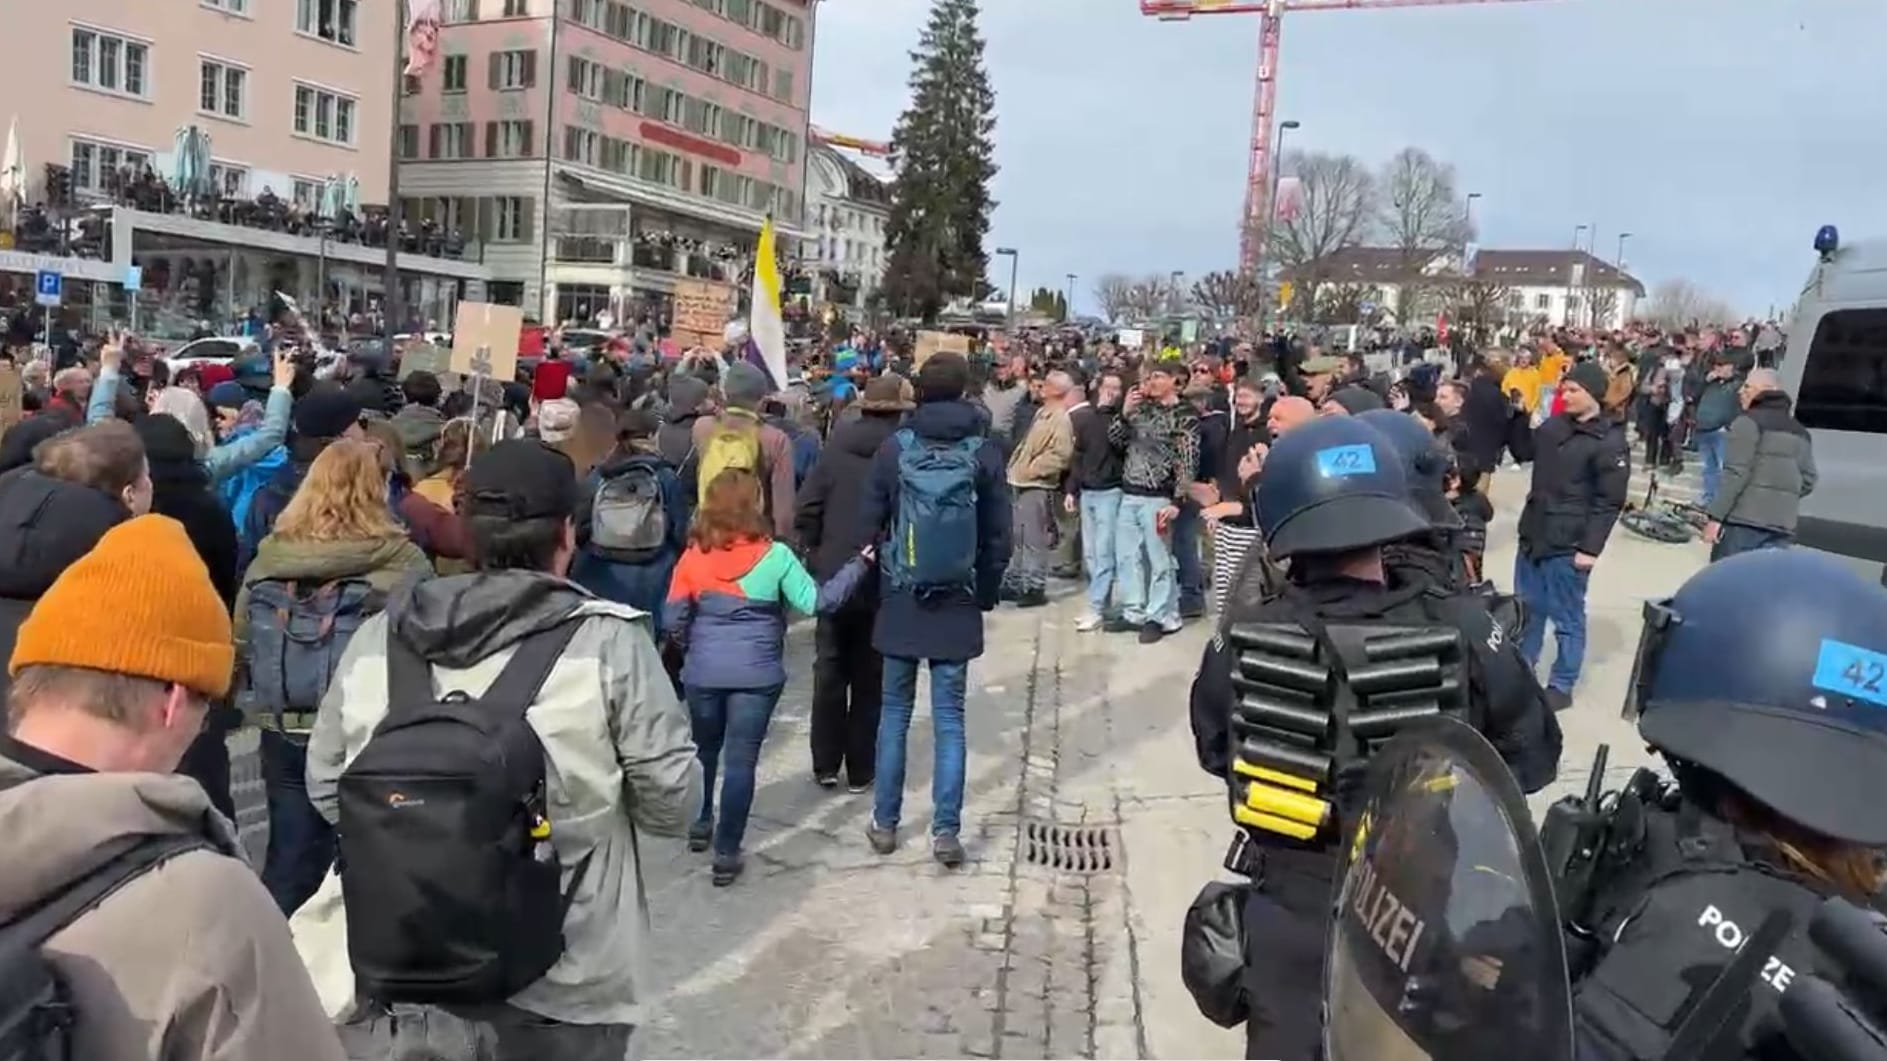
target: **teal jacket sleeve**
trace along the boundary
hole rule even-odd
[[[790,547],[783,542],[775,541],[771,547],[774,561],[780,565],[780,594],[785,603],[803,614],[811,615],[817,614],[820,601],[819,587]]]
[[[204,458],[203,465],[213,485],[260,461],[286,440],[293,400],[288,388],[276,387],[270,391],[263,420],[257,430],[239,439],[216,447]]]
[[[101,422],[112,417],[116,406],[116,398],[122,377],[117,370],[102,370],[95,382],[86,406],[85,423],[90,424]]]

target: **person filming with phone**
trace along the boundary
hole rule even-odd
[[[1188,496],[1199,458],[1198,414],[1192,404],[1181,400],[1177,375],[1185,370],[1179,362],[1151,361],[1144,366],[1142,380],[1125,395],[1122,414],[1109,424],[1109,441],[1124,449],[1121,500],[1115,539],[1121,613],[1118,629],[1138,628],[1141,643],[1154,643],[1181,629],[1176,582],[1177,565],[1168,535]]]

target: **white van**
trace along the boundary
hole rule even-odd
[[[1887,470],[1887,240],[1864,241],[1842,248],[1832,230],[1824,230],[1817,249],[1828,248],[1810,276],[1788,330],[1786,356],[1779,367],[1786,392],[1793,396],[1795,417],[1811,432],[1818,479],[1815,490],[1801,502],[1798,536],[1799,544],[1840,556],[1887,586]]]

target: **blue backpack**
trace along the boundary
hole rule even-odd
[[[261,580],[250,585],[246,611],[249,628],[240,652],[246,675],[242,706],[248,714],[317,711],[352,636],[367,619],[383,610],[386,596],[362,578],[343,578],[317,585],[303,585],[293,580]]]
[[[983,438],[973,437],[949,444],[921,440],[908,427],[895,433],[898,446],[899,500],[890,540],[881,551],[880,561],[892,587],[921,597],[961,589],[974,590],[978,539],[977,475]]]

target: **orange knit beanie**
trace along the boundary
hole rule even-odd
[[[235,663],[231,621],[203,563],[179,522],[164,516],[148,515],[125,521],[106,533],[92,550],[65,570],[37,603],[19,629],[8,672],[13,675],[30,665],[74,666],[174,683],[215,698],[228,693]]]

